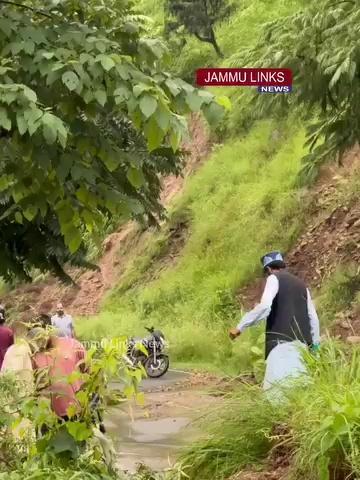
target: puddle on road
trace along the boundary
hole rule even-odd
[[[190,418],[182,417],[173,417],[153,419],[135,419],[133,422],[129,417],[129,413],[123,410],[119,407],[114,407],[109,412],[105,423],[107,430],[113,439],[115,448],[118,454],[118,466],[122,469],[134,473],[138,464],[142,463],[154,470],[158,471],[163,470],[171,466],[175,461],[180,449],[192,442],[198,433],[190,423]]]

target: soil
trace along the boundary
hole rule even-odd
[[[9,309],[15,304],[23,320],[31,319],[35,314],[53,312],[56,304],[60,301],[69,313],[76,315],[90,315],[98,313],[101,302],[106,292],[118,282],[126,267],[129,250],[140,244],[147,232],[142,232],[134,222],[130,222],[117,231],[111,234],[105,241],[103,247],[104,252],[98,263],[98,271],[84,271],[76,269],[69,269],[68,272],[75,282],[77,286],[66,286],[52,276],[48,276],[45,280],[34,284],[22,285],[7,294],[3,302]],[[169,176],[163,180],[163,190],[161,198],[164,205],[168,205],[182,189],[186,178],[192,174],[204,161],[211,149],[211,144],[208,131],[203,121],[199,115],[193,115],[190,121],[190,140],[182,147],[187,153],[186,165],[181,176]],[[157,266],[155,276],[175,260],[179,255],[186,241],[188,229],[186,223],[180,223],[170,230],[167,250],[161,258],[161,264]]]
[[[358,262],[360,258],[360,199],[355,198],[345,203],[339,194],[346,186],[352,176],[360,173],[360,149],[356,148],[349,153],[344,160],[343,166],[338,169],[335,174],[334,167],[325,169],[314,188],[308,193],[313,199],[308,212],[309,221],[295,245],[286,256],[286,261],[290,271],[302,278],[312,289],[319,289],[334,271],[339,264],[345,265],[350,262]],[[266,279],[259,279],[247,287],[238,292],[238,300],[247,308],[254,305],[260,298]]]
[[[241,472],[230,478],[229,480],[288,480],[289,471],[288,467],[278,467],[278,468],[265,471],[258,472],[252,471]]]

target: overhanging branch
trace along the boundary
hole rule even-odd
[[[40,10],[38,10],[26,5],[13,2],[9,0],[0,0],[0,4],[5,4],[14,6],[25,9],[29,10],[37,14],[42,15],[48,18],[52,19],[52,16]]]

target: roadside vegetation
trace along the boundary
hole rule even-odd
[[[64,267],[70,264],[94,268],[104,237],[129,219],[138,221],[138,230],[147,232],[124,261],[122,277],[104,299],[99,315],[78,319],[75,330],[84,341],[143,334],[145,325],[162,329],[169,343],[171,361],[192,367],[200,366],[260,382],[263,374],[263,326],[249,330],[234,344],[227,338],[227,328],[237,323],[243,313],[239,293],[261,275],[259,256],[268,249],[290,250],[312,214],[312,187],[322,165],[329,160],[341,160],[341,154],[360,143],[358,29],[360,12],[357,2],[290,0],[249,0],[219,1],[226,9],[200,31],[194,28],[193,18],[180,11],[187,2],[160,0],[25,1],[19,3],[0,0],[0,145],[3,153],[0,162],[0,274],[8,283],[0,286],[5,294],[9,283],[20,279],[30,281],[50,273],[70,282]],[[144,470],[135,480],[225,480],[246,471],[273,471],[280,467],[290,479],[339,480],[360,478],[360,404],[359,347],[328,339],[317,356],[307,356],[310,383],[283,392],[284,403],[271,404],[258,386],[241,386],[224,399],[221,409],[206,413],[206,437],[184,452],[175,470],[160,475]],[[88,372],[82,376],[86,389],[79,394],[81,417],[73,415],[64,426],[52,413],[49,402],[34,393],[26,395],[14,377],[0,376],[0,480],[117,480],[128,477],[114,470],[110,452],[96,435],[89,403],[93,393],[105,394],[109,377],[125,378],[128,396],[142,400],[135,389],[142,373],[127,367],[118,349],[90,352]],[[193,88],[195,69],[210,66],[276,66],[293,67],[295,88],[292,96],[255,97],[253,89],[221,88],[209,91]],[[210,124],[211,153],[165,212],[160,200],[162,176],[181,174],[184,160],[180,146],[187,137],[187,118],[193,112],[201,112]],[[330,329],[346,310],[359,308],[359,270],[355,261],[339,265],[315,293],[323,326]],[[334,194],[333,204],[358,198],[359,181],[354,177]],[[17,431],[22,420],[32,425],[31,434]],[[45,435],[35,435],[45,425]]]
[[[282,399],[280,403],[270,403],[259,387],[243,387],[229,397],[221,408],[206,417],[205,427],[208,431],[208,436],[189,450],[182,458],[181,465],[189,479],[220,480],[242,471],[267,471],[272,472],[281,467],[283,478],[305,478],[311,480],[327,480],[337,478],[359,478],[359,427],[360,413],[359,390],[360,386],[359,365],[359,348],[347,347],[329,339],[323,345],[319,357],[306,357],[309,373],[305,389],[301,383],[293,389],[280,388]]]
[[[164,233],[156,233],[149,240],[145,251],[128,265],[124,277],[105,301],[100,315],[82,320],[77,328],[83,338],[100,338],[107,335],[141,333],[143,326],[151,324],[164,329],[170,344],[173,360],[186,362],[193,361],[222,366],[235,372],[252,369],[247,342],[232,346],[226,336],[226,329],[239,319],[240,314],[236,294],[239,288],[246,285],[259,271],[259,253],[276,245],[286,251],[293,242],[301,228],[307,200],[305,191],[299,191],[294,184],[303,154],[304,132],[294,119],[293,123],[266,121],[259,122],[246,137],[216,147],[207,162],[187,183],[182,195],[174,202],[169,212],[169,225],[188,224],[186,243],[175,264],[170,263],[157,279],[148,278],[144,273],[153,263],[161,265],[161,247],[164,243]],[[258,336],[258,332],[249,332],[250,344]]]

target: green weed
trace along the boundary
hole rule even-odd
[[[216,480],[222,480],[250,465],[260,465],[265,459],[275,442],[271,438],[271,433],[275,423],[282,420],[282,411],[274,407],[267,401],[258,387],[243,387],[217,409],[206,415],[204,422],[208,431],[208,437],[192,446],[180,459],[182,469],[189,479]]]
[[[184,453],[181,460],[184,471],[190,480],[225,479],[237,471],[247,468],[261,468],[272,449],[281,448],[287,453],[290,466],[290,478],[313,480],[330,480],[360,477],[360,349],[347,347],[332,340],[323,343],[318,356],[307,354],[305,359],[308,367],[308,381],[305,389],[302,384],[292,384],[291,388],[283,388],[283,402],[279,404],[270,404],[261,390],[256,387],[243,387],[232,395],[222,406],[206,416],[204,420],[208,435]]]
[[[350,309],[357,296],[360,289],[360,272],[357,265],[341,265],[329,279],[324,284],[317,298],[317,303],[323,326],[329,326],[335,319],[338,314]]]

